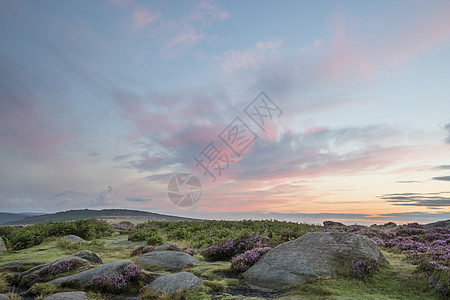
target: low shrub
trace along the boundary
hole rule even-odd
[[[149,245],[156,246],[160,245],[164,243],[164,239],[159,235],[154,235],[147,238],[146,239],[147,244]]]
[[[264,247],[260,248],[255,248],[251,250],[249,250],[233,258],[231,268],[236,271],[241,272],[243,272],[250,268],[251,266],[257,262],[262,255],[266,253],[272,249],[271,247]]]
[[[71,234],[76,235],[86,240],[91,240],[111,235],[113,232],[113,227],[102,220],[92,219],[88,219],[82,220],[64,222],[48,223],[41,223],[24,227],[18,226],[0,226],[0,235],[6,242],[10,250],[19,250],[38,245],[43,242],[45,238],[56,236],[59,237]]]
[[[130,255],[133,256],[141,255],[147,253],[152,252],[154,250],[155,246],[149,245],[142,245],[133,250]]]
[[[54,275],[67,272],[72,271],[82,266],[83,264],[78,260],[74,258],[70,258],[70,259],[61,260],[54,264],[50,266],[47,270],[50,275]]]
[[[370,257],[369,259],[354,261],[352,263],[352,275],[357,278],[366,278],[370,275],[376,270],[377,270],[379,266],[378,263],[378,259],[374,257]]]
[[[105,275],[103,276],[93,276],[90,280],[86,285],[86,289],[96,292],[115,294],[123,292],[129,287],[139,285],[142,278],[143,278],[143,274],[139,266],[132,264],[128,264],[124,269],[123,274],[121,274],[110,276]]]
[[[268,238],[258,235],[253,236],[243,236],[235,239],[231,239],[224,242],[218,245],[212,246],[206,249],[201,250],[200,252],[206,259],[211,260],[228,260],[236,255],[244,252],[251,249],[256,248],[263,248],[269,246],[268,242]]]

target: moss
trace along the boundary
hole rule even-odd
[[[148,266],[144,269],[147,271],[151,271],[149,272],[156,271],[164,271],[164,268],[161,267],[155,264],[153,264]]]

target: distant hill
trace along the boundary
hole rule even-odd
[[[169,220],[173,221],[192,220],[196,220],[196,219],[174,216],[160,214],[136,210],[118,209],[111,209],[95,210],[86,209],[82,210],[72,210],[51,214],[47,214],[35,216],[26,216],[23,218],[18,220],[3,222],[0,225],[24,225],[33,224],[52,221],[53,222],[68,221],[92,218],[115,219],[129,219],[152,220]],[[4,220],[0,217],[2,221]]]
[[[15,221],[22,220],[27,217],[32,216],[36,216],[41,215],[43,214],[33,213],[8,213],[0,212],[0,223],[11,222]]]

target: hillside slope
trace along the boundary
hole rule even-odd
[[[77,220],[92,218],[110,218],[114,217],[127,218],[135,218],[149,220],[169,220],[173,221],[190,220],[195,220],[195,219],[180,217],[148,212],[136,210],[118,209],[109,209],[95,210],[85,209],[83,210],[72,210],[36,216],[26,216],[24,219],[0,223],[0,225],[24,225],[33,224],[52,221],[53,222]]]

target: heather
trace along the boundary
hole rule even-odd
[[[74,258],[70,258],[72,259],[68,259],[62,260],[48,267],[47,271],[50,275],[54,275],[67,272],[72,271],[78,268],[83,265],[80,261]]]
[[[155,248],[155,246],[149,245],[143,245],[138,247],[131,252],[130,256],[136,256],[140,255],[153,251]]]
[[[178,248],[193,255],[201,262],[182,269],[205,280],[199,289],[180,293],[180,299],[225,299],[231,295],[243,299],[251,296],[252,290],[245,285],[242,274],[251,267],[272,248],[284,242],[294,240],[310,231],[345,232],[363,235],[377,242],[390,265],[379,265],[376,259],[354,260],[343,273],[331,278],[317,279],[291,288],[271,297],[275,298],[292,295],[307,299],[325,297],[340,299],[444,299],[448,296],[449,284],[449,227],[426,228],[416,223],[390,228],[379,226],[368,227],[359,225],[343,226],[320,226],[271,220],[259,221],[150,221],[137,225],[121,224],[112,226],[96,219],[72,222],[51,223],[22,227],[0,227],[0,234],[13,252],[2,254],[1,259],[7,262],[22,260],[52,261],[71,255],[80,247],[95,251],[106,263],[127,259],[135,262],[142,254],[155,251],[155,246],[163,243],[176,244]],[[84,291],[90,291],[90,297],[108,298],[113,297],[138,297],[139,290],[144,286],[141,295],[142,299],[173,299],[149,290],[148,285],[153,279],[168,273],[160,270],[141,270],[136,266],[111,276],[93,276]],[[52,278],[70,275],[79,271],[81,266],[69,258],[51,265],[44,278]],[[60,247],[60,237],[68,234],[75,234],[89,241],[81,245]],[[33,290],[35,295],[49,294],[45,285],[38,285]],[[14,291],[14,281],[7,280],[5,292]],[[12,267],[8,271],[0,268],[0,272],[13,272],[4,278],[11,278],[16,267]],[[34,241],[23,248],[25,238]],[[144,242],[148,245],[138,246],[137,242]]]
[[[236,256],[232,259],[231,268],[236,271],[241,272],[243,272],[249,269],[252,265],[256,263],[260,257],[272,249],[271,247],[257,247],[250,250],[246,251],[242,254]]]
[[[144,275],[143,274],[139,266],[132,264],[128,264],[124,269],[123,273],[110,276],[106,275],[102,276],[93,276],[87,284],[87,289],[95,292],[99,292],[109,294],[119,294],[125,292],[128,288],[140,286]]]
[[[206,259],[211,260],[228,260],[236,255],[244,252],[251,249],[256,248],[268,247],[268,238],[260,235],[253,236],[244,236],[237,238],[228,240],[224,242],[217,245],[211,246],[205,249],[202,249],[200,252]]]
[[[372,257],[366,260],[361,260],[353,261],[352,264],[352,274],[354,277],[361,278],[366,278],[371,275],[374,271],[376,271],[379,266],[378,263],[378,259],[374,257]]]
[[[418,265],[417,271],[427,276],[430,287],[447,296],[450,289],[450,278],[448,269],[450,265],[450,229],[446,227],[425,228],[417,223],[409,223],[407,224],[393,228],[373,227],[367,227],[359,225],[345,226],[328,226],[321,229],[321,231],[330,232],[349,232],[363,235],[372,239],[383,249],[397,253],[405,254],[407,262]]]

